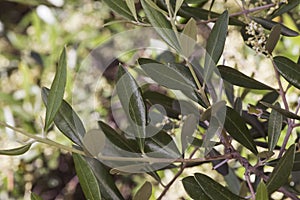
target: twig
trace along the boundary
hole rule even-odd
[[[276,5],[272,3],[270,4],[269,4],[257,7],[250,9],[246,9],[242,11],[230,14],[229,17],[234,17],[242,15],[247,15],[247,14],[262,10],[264,10],[275,6]],[[203,20],[198,23],[206,23],[213,22],[217,21],[218,18],[211,18],[213,19]]]
[[[36,135],[27,133],[22,130],[19,129],[9,125],[5,123],[0,121],[0,125],[11,129],[28,137],[33,139],[38,142],[50,145],[50,146],[54,146],[60,149],[66,150],[66,151],[83,155],[87,155],[82,151],[78,150],[71,147],[66,146],[51,140],[37,136]]]

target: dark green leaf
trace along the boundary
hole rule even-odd
[[[179,158],[181,155],[178,149],[176,144],[171,136],[167,133],[161,130],[153,136],[151,137],[146,138],[145,143],[145,151],[147,155],[150,155],[151,153],[151,157],[168,158]]]
[[[150,199],[152,192],[152,186],[150,182],[146,181],[137,192],[134,196],[133,199],[134,200],[146,200]]]
[[[93,171],[85,159],[81,155],[77,154],[74,153],[73,156],[74,163],[75,165],[76,173],[78,177],[80,184],[81,188],[82,187],[85,197],[90,200],[101,200],[100,188],[99,187],[96,176],[95,176]]]
[[[264,182],[260,182],[257,188],[256,195],[256,200],[267,200],[268,198],[268,193],[267,188]]]
[[[300,171],[300,152],[296,152],[295,154],[294,163],[292,171]],[[280,159],[275,159],[266,163],[269,167],[270,166],[275,167],[278,163]]]
[[[132,14],[125,1],[123,0],[103,0],[110,8],[111,9],[115,12],[124,17],[130,20],[135,20],[135,19]]]
[[[85,159],[88,163],[97,179],[99,187],[100,189],[101,187],[101,195],[103,199],[123,200],[124,199],[121,194],[117,187],[116,187],[114,178],[109,172],[110,169],[103,165],[102,163],[95,159],[91,158],[85,157]]]
[[[220,15],[213,28],[211,32],[207,41],[206,50],[208,54],[212,59],[212,60],[216,65],[219,60],[222,54],[224,47],[227,34],[228,24],[228,11],[226,10]],[[209,64],[205,64],[206,66],[208,65],[209,67]]]
[[[234,194],[226,188],[211,178],[205,175],[200,173],[196,173],[195,175],[195,179],[206,194],[208,196],[213,200],[224,199],[233,200],[237,199],[236,200],[244,199]]]
[[[178,13],[178,15],[179,15],[188,19],[192,17],[199,20],[208,20],[210,15],[210,18],[219,18],[220,14],[219,13],[211,12],[208,10],[207,10],[197,7],[182,6]],[[243,22],[233,17],[230,17],[229,20],[229,24],[232,25],[243,26],[244,24]]]
[[[115,130],[105,123],[101,121],[98,121],[98,124],[101,129],[104,133],[107,139],[115,145],[120,148],[128,152],[132,152],[139,153],[140,151],[138,147],[138,145],[135,141],[127,139],[122,135],[116,132]]]
[[[289,148],[286,152],[283,157],[282,156],[272,172],[269,179],[268,179],[267,183],[266,183],[269,194],[273,193],[275,191],[280,187],[286,183],[287,183],[288,179],[293,167],[293,163],[295,156],[295,145],[293,145],[289,147]]]
[[[6,155],[10,156],[21,155],[27,152],[30,148],[32,144],[33,143],[28,143],[30,144],[27,144],[23,146],[12,149],[10,149],[0,150],[0,155]]]
[[[185,177],[182,181],[184,188],[187,193],[192,199],[197,200],[211,200],[205,193],[193,176],[187,176],[189,177]]]
[[[225,177],[224,175],[224,180],[225,180],[228,186],[228,189],[235,194],[239,194],[241,186],[241,181],[240,181],[238,176],[235,174],[235,170],[229,167],[228,173]]]
[[[76,144],[80,146],[82,146],[83,145],[82,140],[86,132],[82,122],[78,116],[72,108],[64,99],[54,119],[54,123],[63,134]],[[44,87],[42,89],[42,97],[43,101],[47,106],[47,97],[49,93],[49,89],[48,89]]]
[[[282,127],[283,117],[280,113],[273,109],[272,110],[269,118],[268,125],[268,143],[269,151],[271,151],[272,152],[277,144],[281,131]],[[277,103],[274,105],[280,108],[280,104],[278,103]]]
[[[225,122],[225,128],[232,137],[236,140],[255,154],[259,153],[258,152],[256,148],[256,146],[251,136],[244,120],[236,111],[229,107],[227,107],[226,117]]]
[[[125,112],[132,127],[133,127],[134,135],[138,141],[141,151],[143,151],[144,145],[144,140],[146,136],[146,129],[145,131],[146,123],[146,110],[143,99],[141,95],[140,89],[134,79],[131,75],[126,69],[121,66],[120,65],[117,76],[118,78],[118,82],[116,87],[117,93],[121,102],[123,108]]]
[[[217,67],[220,73],[222,78],[227,81],[234,85],[235,85],[251,89],[266,90],[274,90],[274,89],[250,77],[249,77],[235,69],[227,66],[221,65]]]
[[[286,110],[281,108],[278,106],[270,104],[266,102],[262,102],[262,100],[260,103],[265,106],[273,109],[285,116],[289,118],[300,120],[300,116],[297,115],[291,112],[287,111]]]
[[[53,121],[57,112],[58,111],[62,101],[63,101],[63,97],[66,83],[66,72],[67,74],[66,67],[67,63],[66,62],[66,48],[64,48],[60,56],[57,69],[54,80],[51,86],[46,107],[46,112],[45,125],[44,130],[47,131],[50,125]]]
[[[267,107],[261,104],[260,101],[270,103],[268,104],[272,104],[278,99],[279,95],[278,91],[274,90],[274,91],[269,92],[263,96],[263,97],[256,105],[256,107],[261,109],[265,110]]]
[[[259,17],[251,17],[251,19],[252,19],[259,24],[260,24],[265,28],[269,30],[271,30],[273,27],[274,26],[278,24],[281,26],[281,34],[285,36],[289,36],[294,37],[299,35],[299,33],[295,31],[288,28],[282,24],[266,19]]]
[[[285,57],[279,56],[275,57],[274,56],[274,60],[275,66],[276,68],[283,77],[291,84],[299,89],[300,89],[300,65],[296,63]]]
[[[279,9],[276,10],[270,17],[270,18],[274,18],[283,14],[289,11],[294,8],[300,4],[300,0],[289,0],[287,4],[285,3],[282,4]]]
[[[267,40],[266,44],[265,49],[271,54],[276,46],[276,45],[278,42],[280,38],[281,29],[281,25],[280,24],[276,24],[278,25],[273,26],[271,30],[271,32],[268,39]]]
[[[41,197],[36,194],[32,192],[31,193],[31,197],[30,195],[31,200],[43,200]]]
[[[168,66],[170,65],[165,65],[158,62],[150,59],[140,58],[138,61],[142,69],[155,81],[161,85],[166,87],[170,89],[180,90],[181,91],[193,100],[197,102],[197,98],[194,91],[193,85],[194,83],[192,82],[184,76],[181,72],[177,70],[173,67]]]
[[[196,173],[194,177],[187,177],[183,179],[183,183],[184,187],[187,192],[193,199],[197,199],[202,200],[202,199],[213,200],[221,200],[225,199],[232,200],[237,200],[244,199],[234,194],[226,188],[209,177],[203,174],[197,173]]]
[[[167,19],[163,14],[152,7],[144,0],[141,0],[141,3],[147,17],[150,22],[157,32],[162,38],[165,42],[175,49],[180,52],[180,45],[177,37],[175,33],[172,29],[172,27],[170,23]]]

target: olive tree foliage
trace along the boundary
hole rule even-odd
[[[282,37],[298,37],[298,32],[287,27],[279,19],[283,16],[288,16],[295,25],[299,27],[299,0],[254,2],[241,1],[241,10],[232,14],[228,10],[213,12],[215,1],[197,0],[138,0],[103,0],[117,17],[113,23],[131,23],[137,32],[129,31],[128,35],[134,35],[138,44],[130,49],[108,56],[105,68],[117,59],[116,72],[112,78],[115,89],[114,96],[122,114],[118,116],[115,111],[115,127],[111,127],[105,120],[98,120],[98,128],[87,130],[70,102],[63,100],[67,77],[67,46],[62,50],[54,79],[50,88],[41,88],[42,96],[46,109],[44,132],[53,124],[74,143],[72,147],[62,145],[44,137],[30,134],[1,122],[1,124],[33,139],[29,144],[13,149],[0,151],[3,155],[17,155],[25,153],[30,149],[32,142],[42,142],[72,152],[78,178],[87,199],[124,199],[114,181],[114,175],[118,174],[122,176],[148,174],[154,178],[150,182],[146,181],[134,195],[133,199],[150,199],[154,181],[163,188],[157,199],[162,199],[176,180],[180,179],[187,196],[193,199],[271,199],[274,192],[282,193],[283,197],[298,199],[300,194],[299,185],[300,156],[297,135],[297,129],[300,125],[299,107],[300,99],[296,105],[291,105],[288,98],[288,93],[295,93],[299,96],[300,82],[300,62],[279,53],[274,54],[274,49]],[[252,66],[226,66],[226,60],[222,56],[226,43],[227,35],[231,28],[238,30],[245,41],[245,45],[267,60],[275,76],[273,85],[267,85],[241,72],[239,68]],[[211,163],[212,167],[224,180],[221,184],[208,175],[196,170],[205,163]],[[166,184],[162,183],[160,171],[171,169],[175,171],[174,177]],[[199,30],[204,27],[210,28],[203,48],[199,43]],[[258,93],[263,94],[262,98],[249,105],[244,98]],[[196,168],[194,174],[185,177],[184,173],[187,168]],[[152,47],[146,40],[157,41],[160,45]],[[124,52],[131,62],[122,58]],[[36,194],[32,194],[32,199],[40,199]],[[102,72],[101,78],[107,78]]]

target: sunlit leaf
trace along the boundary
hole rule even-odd
[[[118,78],[118,82],[116,88],[120,101],[125,112],[132,127],[133,127],[134,135],[139,144],[141,151],[143,151],[144,145],[144,140],[146,136],[146,132],[145,128],[146,124],[146,110],[142,96],[139,87],[134,79],[131,75],[126,69],[121,66],[120,65],[117,76]]]
[[[178,12],[184,1],[185,0],[176,0],[175,9],[174,14],[175,12],[175,16],[177,12]]]
[[[231,108],[229,107],[227,107],[226,117],[224,127],[225,125],[225,128],[232,137],[236,140],[255,154],[259,153],[258,152],[255,144],[252,137],[251,136],[244,120],[238,113]]]
[[[181,139],[182,153],[184,153],[187,147],[188,142],[187,139],[192,136],[195,131],[197,128],[198,121],[197,120],[196,116],[192,114],[191,114],[187,116],[186,117],[182,126],[181,135]]]
[[[145,0],[141,0],[141,3],[147,17],[152,25],[156,30],[157,32],[162,38],[165,42],[178,51],[180,51],[180,47],[178,39],[170,23],[166,17],[162,13],[158,11],[148,4]]]
[[[58,111],[62,101],[63,101],[63,97],[66,83],[66,72],[67,74],[66,67],[67,63],[66,62],[66,48],[64,48],[60,56],[57,69],[54,80],[51,86],[46,107],[46,112],[45,125],[44,129],[46,132],[53,121],[57,112]]]
[[[276,68],[283,77],[291,84],[299,89],[300,89],[300,65],[296,63],[285,57],[279,56],[275,57],[274,56],[274,60],[275,66]]]
[[[269,151],[273,151],[275,147],[276,146],[281,132],[283,119],[282,115],[278,112],[276,110],[272,109],[269,119],[268,124],[268,141]],[[278,103],[276,103],[275,106],[278,106],[280,109],[280,104]]]
[[[180,36],[180,40],[181,48],[182,52],[181,52],[184,56],[188,58],[192,53],[194,51],[194,47],[197,41],[197,26],[196,21],[192,18],[190,18],[190,19],[186,24]]]
[[[88,150],[90,154],[94,156],[98,156],[98,155],[104,147],[105,145],[105,136],[102,130],[100,129],[91,129],[84,135],[83,140],[83,144],[87,150]]]
[[[271,54],[276,46],[276,45],[278,42],[280,38],[281,29],[281,25],[277,24],[278,25],[273,26],[271,30],[271,32],[268,39],[267,40],[265,47],[266,50]]]
[[[86,132],[83,124],[79,117],[69,104],[65,101],[63,100],[59,109],[54,119],[54,122],[58,129],[67,137],[76,144],[80,146],[82,146],[83,145],[82,140]],[[47,106],[47,97],[49,93],[49,89],[44,87],[42,89],[42,97],[43,101]]]
[[[297,115],[293,113],[281,108],[278,106],[270,104],[266,102],[262,102],[262,100],[260,103],[265,106],[273,109],[285,116],[289,118],[300,120],[300,116]]]
[[[146,200],[150,199],[152,192],[152,186],[150,182],[146,181],[136,193],[133,198],[133,200]]]
[[[135,19],[137,22],[138,20],[135,6],[135,1],[133,0],[126,0],[126,3],[128,7],[131,12],[131,13]]]
[[[268,198],[268,193],[267,188],[264,182],[260,182],[257,187],[256,196],[256,200],[267,200]]]
[[[111,9],[115,12],[124,17],[130,20],[135,20],[135,19],[127,5],[125,1],[123,0],[103,0],[109,7]]]
[[[244,74],[233,68],[227,66],[221,65],[219,65],[218,68],[222,78],[227,81],[234,85],[251,89],[266,90],[274,90],[274,89],[252,78],[247,76]]]
[[[81,155],[77,154],[74,153],[73,155],[74,165],[75,163],[76,175],[77,175],[81,186],[83,191],[86,198],[86,199],[93,200],[101,200],[101,197],[100,190],[96,176],[95,176],[93,171],[85,159]]]
[[[266,184],[269,194],[274,192],[275,191],[280,187],[289,181],[288,180],[288,179],[293,167],[293,164],[295,156],[295,145],[293,145],[289,147],[289,148],[285,153],[280,159],[279,161],[272,172]]]
[[[23,146],[11,149],[4,149],[0,150],[0,155],[5,155],[12,156],[21,155],[27,152],[30,148],[32,144],[33,143],[28,143],[30,144],[27,144]]]
[[[271,30],[275,25],[279,24],[281,27],[281,34],[285,36],[289,36],[294,37],[299,35],[299,33],[295,31],[290,29],[282,24],[279,23],[271,20],[266,19],[259,17],[251,17],[251,19],[252,19],[259,24],[260,24],[265,28],[269,30]]]

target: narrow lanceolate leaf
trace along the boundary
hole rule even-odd
[[[97,160],[92,158],[86,157],[84,157],[85,160],[89,165],[97,179],[97,183],[100,187],[98,188],[101,188],[101,195],[103,199],[123,200],[125,200],[124,199],[121,194],[117,187],[116,187],[114,178],[109,172],[110,169]]]
[[[184,153],[187,147],[188,142],[188,138],[192,137],[193,134],[197,128],[198,121],[195,115],[193,114],[189,114],[184,121],[181,132],[181,137],[182,153]]]
[[[135,19],[126,3],[124,0],[103,0],[109,7],[111,9],[118,14],[130,20],[135,20]]]
[[[54,122],[58,129],[67,137],[76,144],[80,146],[82,146],[83,145],[82,140],[86,132],[83,124],[79,117],[69,104],[65,101],[63,100],[59,109],[54,119]],[[45,105],[47,105],[47,98],[49,94],[49,89],[44,87],[42,89],[42,98]]]
[[[272,109],[269,119],[268,124],[268,143],[269,151],[273,151],[277,143],[281,132],[282,126],[283,118],[281,114],[282,113],[277,112],[276,110]],[[281,104],[277,103],[274,105],[280,107],[280,105]]]
[[[292,170],[293,171],[300,171],[300,152],[296,152],[295,154],[294,163]],[[274,167],[277,165],[280,160],[281,159],[274,159],[276,160],[272,160],[266,163],[266,165]]]
[[[256,22],[260,24],[265,28],[269,30],[271,30],[275,25],[279,24],[281,27],[281,34],[285,36],[289,36],[294,37],[299,35],[299,33],[295,31],[290,29],[282,24],[281,24],[277,22],[259,17],[251,17],[251,19],[252,19]]]
[[[276,105],[272,105],[272,104],[266,102],[260,101],[261,104],[265,106],[273,109],[285,116],[289,118],[300,120],[300,116],[297,115],[284,109],[283,109]]]
[[[278,25],[273,26],[271,30],[271,32],[265,46],[266,50],[271,54],[273,51],[280,38],[281,29],[281,25],[277,24]]]
[[[28,143],[30,144],[27,144],[23,146],[11,149],[0,150],[0,155],[6,155],[10,156],[21,155],[27,152],[30,148],[32,144],[33,143]]]
[[[220,73],[222,78],[230,83],[234,85],[251,89],[264,90],[274,90],[274,89],[252,78],[247,76],[244,74],[233,68],[227,66],[221,65],[217,67]]]
[[[218,19],[215,24],[211,32],[207,41],[206,51],[204,69],[204,76],[203,74],[204,84],[206,84],[207,83],[212,75],[212,74],[216,69],[216,65],[218,62],[223,52],[224,47],[227,34],[228,24],[228,12],[227,10],[223,12],[223,13]]]
[[[152,192],[152,186],[150,182],[146,181],[142,186],[137,192],[134,196],[133,199],[134,200],[146,200],[150,199]]]
[[[32,192],[31,191],[31,195],[30,196],[31,200],[43,200],[41,197],[36,194]]]
[[[193,199],[206,200],[221,200],[225,199],[230,200],[240,200],[244,198],[238,196],[234,194],[226,188],[209,177],[203,174],[197,173],[196,173],[194,177],[190,176],[183,179],[183,184],[186,191]]]
[[[134,134],[139,144],[140,149],[143,151],[144,145],[144,140],[146,136],[146,132],[145,128],[146,126],[146,110],[142,96],[139,88],[135,80],[127,70],[120,65],[117,76],[118,78],[118,82],[116,88],[120,101],[130,123],[133,128]]]
[[[175,9],[174,14],[176,15],[182,5],[184,1],[185,0],[177,0],[175,5]]]
[[[205,193],[193,176],[187,176],[189,177],[185,177],[182,181],[184,188],[187,194],[194,200],[210,200],[210,199]]]
[[[256,146],[253,139],[250,134],[249,129],[248,129],[244,120],[236,111],[229,107],[227,107],[226,117],[225,122],[225,128],[230,135],[236,140],[255,154],[259,153],[258,152],[256,148]]]
[[[287,4],[285,3],[280,6],[280,8],[275,11],[270,17],[270,18],[274,18],[283,14],[289,11],[294,8],[300,4],[300,0],[289,0]]]
[[[180,50],[180,47],[178,39],[175,33],[172,29],[171,23],[168,20],[162,13],[158,11],[148,4],[146,0],[141,0],[141,3],[147,17],[151,24],[156,30],[157,32],[164,41],[169,45],[178,51]]]
[[[222,54],[224,47],[227,34],[228,24],[228,11],[226,10],[220,15],[213,28],[208,39],[206,49],[207,52],[214,62],[215,63],[217,63],[219,60]]]
[[[97,180],[96,176],[95,176],[93,171],[90,167],[86,160],[81,155],[77,154],[73,154],[73,158],[77,175],[79,179],[80,185],[82,188],[86,199],[93,200],[101,200],[101,195],[99,186]]]
[[[58,64],[56,73],[54,79],[54,80],[51,86],[48,98],[48,102],[46,106],[46,114],[45,125],[44,130],[47,131],[50,125],[53,121],[62,101],[63,101],[64,93],[67,80],[67,63],[66,52],[66,48],[64,48],[60,56]]]
[[[96,157],[97,157],[100,152],[101,152],[105,145],[105,138],[106,138],[102,130],[100,129],[92,129],[88,131],[83,138],[83,144],[87,150],[88,150],[90,154]]]
[[[162,64],[156,61],[150,59],[140,58],[138,61],[141,67],[147,74],[149,76],[155,81],[161,85],[166,87],[170,89],[180,90],[181,91],[195,101],[197,100],[197,98],[194,92],[193,85],[193,83],[177,70],[167,65]]]
[[[260,182],[257,188],[256,195],[256,200],[267,200],[268,198],[268,193],[267,188],[264,182]]]
[[[195,45],[197,41],[197,26],[196,21],[192,18],[190,18],[190,19],[185,26],[180,37],[181,53],[187,58],[193,53]]]
[[[295,154],[295,145],[293,145],[289,147],[289,148],[286,152],[283,157],[282,156],[274,169],[271,174],[270,177],[266,183],[269,194],[273,193],[275,191],[283,185],[287,183],[288,179],[293,167],[293,165]]]
[[[300,65],[285,57],[279,56],[278,56],[274,58],[275,67],[284,78],[292,85],[300,89]]]
[[[128,7],[136,21],[138,21],[137,15],[136,11],[135,4],[134,0],[126,0],[126,3]]]

